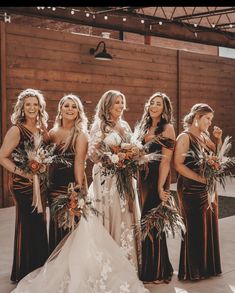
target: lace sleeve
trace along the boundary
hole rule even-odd
[[[91,161],[96,162],[98,159],[99,161],[99,153],[98,151],[100,142],[103,141],[104,137],[104,136],[98,125],[94,125],[91,130],[89,136],[88,152],[88,156]]]

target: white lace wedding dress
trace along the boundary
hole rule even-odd
[[[21,280],[16,288],[11,292],[18,293],[145,293],[149,292],[138,278],[134,267],[126,257],[118,245],[107,232],[96,216],[90,215],[87,222],[83,217],[78,226],[67,239],[57,256],[53,259],[49,261],[41,268],[34,271]]]

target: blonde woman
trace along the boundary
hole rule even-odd
[[[94,161],[93,174],[93,182],[89,190],[99,201],[98,208],[102,215],[101,219],[104,226],[112,237],[122,249],[125,253],[127,258],[138,268],[137,251],[139,246],[134,236],[133,229],[133,224],[137,222],[140,218],[140,211],[138,199],[136,192],[134,201],[128,200],[127,197],[123,198],[119,193],[117,187],[117,180],[116,175],[106,175],[97,155],[97,149],[99,152],[99,142],[104,141],[107,145],[114,146],[119,146],[123,143],[129,142],[132,132],[128,124],[123,118],[123,112],[126,108],[126,100],[124,95],[120,91],[110,90],[103,94],[97,106],[93,124],[91,128],[89,148],[89,156]],[[131,183],[133,186],[133,190],[136,190],[136,183],[133,178]]]
[[[46,199],[45,195],[45,191],[41,185],[41,193],[43,212],[39,214],[32,204],[33,186],[32,179],[32,175],[23,171],[11,158],[11,154],[14,153],[17,147],[24,151],[25,146],[24,142],[28,142],[32,139],[33,135],[39,132],[43,132],[45,141],[49,138],[46,131],[47,125],[48,115],[45,109],[46,104],[43,96],[38,90],[30,89],[26,89],[19,94],[11,119],[13,125],[7,132],[0,150],[0,164],[7,170],[12,173],[12,185],[13,197],[16,207],[15,235],[14,246],[14,253],[13,266],[11,276],[11,280],[16,282],[35,269],[43,265],[48,255],[48,249],[46,225],[45,206]]]
[[[50,186],[48,195],[50,207],[53,199],[62,194],[67,194],[68,189],[68,185],[70,182],[74,182],[78,185],[82,186],[86,186],[85,169],[85,162],[87,151],[87,143],[88,139],[87,130],[87,118],[84,112],[83,106],[79,98],[73,94],[66,95],[59,101],[57,114],[53,128],[49,132],[51,143],[56,143],[56,154],[63,154],[64,158],[71,163],[70,167],[60,163],[52,166],[50,174]],[[49,239],[49,246],[51,253],[54,249],[69,231],[68,229],[59,228],[56,220],[52,217],[50,218]]]
[[[184,118],[184,131],[178,135],[174,157],[174,165],[179,174],[177,185],[178,197],[181,210],[185,222],[186,232],[181,243],[181,247],[178,277],[181,280],[198,280],[207,278],[211,276],[216,276],[221,274],[220,252],[219,245],[218,216],[218,197],[216,193],[214,200],[211,204],[212,209],[210,208],[208,200],[208,194],[206,186],[206,178],[202,177],[200,173],[200,167],[192,156],[185,156],[189,152],[197,152],[201,150],[206,153],[216,154],[216,149],[222,144],[222,130],[218,127],[214,126],[213,135],[215,143],[210,139],[208,129],[211,126],[214,115],[213,109],[207,104],[200,103],[194,105],[189,112]]]

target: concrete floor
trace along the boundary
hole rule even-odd
[[[151,293],[217,293],[235,293],[235,231],[235,216],[231,216],[219,220],[222,269],[223,273],[220,277],[214,277],[203,281],[191,282],[186,281],[182,282],[178,281],[177,276],[178,263],[180,246],[180,238],[168,239],[168,247],[171,261],[174,268],[175,269],[173,278],[170,284],[149,285],[145,286],[150,290]],[[0,209],[0,293],[8,293],[16,286],[10,282],[10,275],[12,262],[14,229],[14,224],[15,210],[14,207]],[[227,183],[226,193],[220,190],[219,194],[234,197],[235,181]]]

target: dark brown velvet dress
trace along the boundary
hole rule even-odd
[[[181,280],[197,280],[206,278],[210,276],[215,276],[221,273],[218,224],[218,197],[216,193],[215,203],[212,203],[213,211],[209,208],[207,196],[206,185],[202,183],[187,178],[179,175],[177,186],[178,195],[180,208],[186,225],[186,233],[181,244],[178,278]],[[190,132],[185,132],[189,135],[190,141],[190,150],[195,152],[195,148],[199,143],[207,151],[214,151],[208,146],[197,138]],[[195,172],[199,173],[198,167],[193,161],[193,157],[186,157],[184,164]]]
[[[161,233],[160,237],[156,237],[158,231],[154,228],[151,232],[153,243],[149,237],[146,237],[144,241],[142,241],[142,257],[140,275],[140,280],[147,282],[159,281],[163,281],[167,283],[171,280],[173,272],[173,268],[171,264],[169,259],[165,233]],[[148,163],[148,171],[144,171],[140,172],[139,185],[140,195],[142,204],[142,208],[141,217],[145,216],[151,209],[157,207],[161,202],[157,189],[159,173],[159,169],[160,161],[156,161]],[[150,145],[149,152],[155,152],[162,153],[162,147],[173,149],[174,145],[174,141],[168,138],[163,137],[161,134],[156,137],[156,142],[154,142]],[[165,190],[169,190],[170,182],[170,172],[164,186]]]
[[[37,213],[37,210],[33,211],[34,207],[32,207],[33,184],[27,179],[14,173],[12,176],[12,185],[13,197],[16,207],[15,235],[14,244],[14,254],[12,271],[11,276],[11,281],[18,281],[35,269],[43,265],[48,256],[48,245],[46,225],[46,215],[45,211],[46,203],[46,198],[45,189],[41,184],[41,190],[42,204],[44,208],[44,213]],[[24,148],[24,141],[30,140],[33,133],[21,124],[17,125],[20,131],[20,141],[18,147],[20,148]]]
[[[48,198],[49,206],[51,206],[53,199],[62,194],[67,194],[68,188],[68,184],[71,182],[75,182],[74,173],[74,159],[75,155],[71,148],[67,148],[69,149],[64,152],[64,158],[72,164],[70,168],[64,164],[58,163],[51,166],[50,177],[50,185],[48,194]],[[57,220],[50,216],[49,233],[49,248],[50,254],[63,238],[69,233],[69,229],[59,228]],[[62,148],[63,144],[61,144],[56,147],[55,154],[62,154]]]

